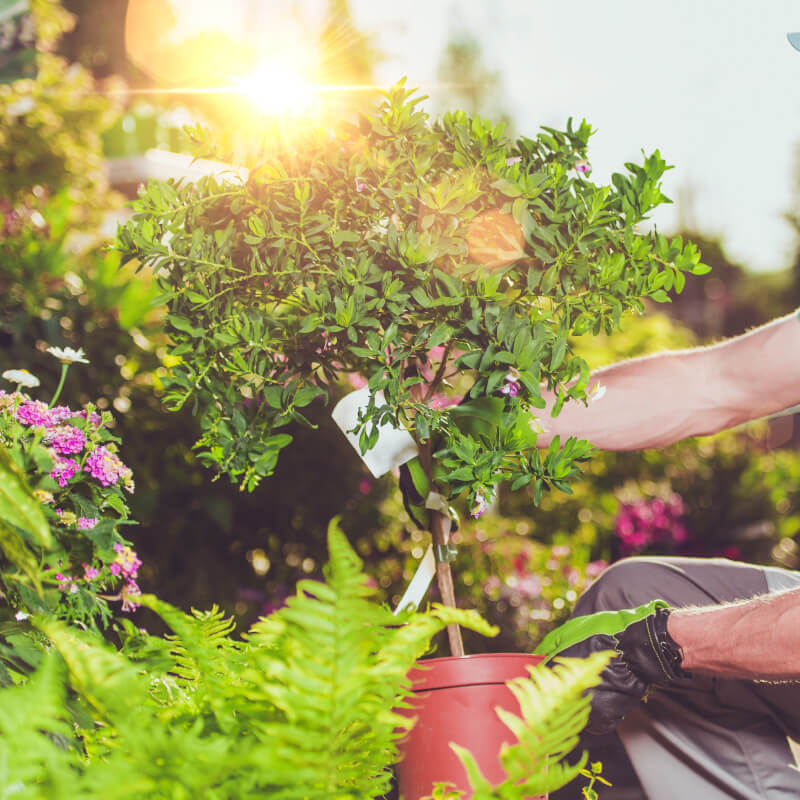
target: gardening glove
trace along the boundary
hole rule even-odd
[[[612,650],[617,654],[602,674],[600,684],[593,690],[592,704],[587,732],[598,735],[612,732],[620,720],[643,699],[651,685],[666,685],[692,677],[681,668],[682,654],[680,648],[669,635],[666,628],[667,619],[671,610],[663,601],[657,600],[635,609],[614,612],[606,611],[572,619],[545,638],[537,651],[546,655],[548,659],[556,655],[560,657],[584,658],[597,651]]]

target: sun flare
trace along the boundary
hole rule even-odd
[[[313,84],[300,71],[287,64],[271,63],[262,65],[251,73],[238,79],[234,83],[235,90],[245,96],[257,108],[263,113],[269,115],[279,115],[300,116],[313,110],[317,101],[317,93]]]

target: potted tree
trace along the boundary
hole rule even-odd
[[[657,151],[601,187],[591,181],[586,149],[592,132],[586,121],[562,131],[545,127],[535,138],[505,139],[503,127],[455,111],[432,123],[402,83],[388,91],[379,110],[332,130],[307,128],[275,144],[249,171],[221,181],[211,176],[190,184],[151,182],[134,203],[135,215],[117,234],[123,258],[152,266],[163,289],[175,360],[165,400],[174,408],[192,402],[203,428],[196,446],[201,459],[250,490],[274,470],[281,450],[292,442],[285,426],[294,421],[309,423],[303,410],[318,398],[338,399],[345,375],[359,375],[366,384],[361,401],[353,404],[348,429],[366,460],[386,431],[400,432],[407,442],[381,455],[382,469],[406,461],[409,509],[431,533],[439,587],[444,603],[455,606],[449,560],[450,501],[463,496],[475,518],[490,504],[500,481],[509,481],[513,491],[530,486],[535,504],[548,489],[567,490],[593,449],[586,441],[555,439],[545,452],[536,448],[544,384],[555,397],[554,416],[566,401],[587,402],[588,366],[571,352],[570,336],[615,331],[625,310],[643,311],[643,298],[665,303],[669,290],[682,290],[686,274],[707,272],[694,245],[638,227],[664,198],[659,182],[667,166]],[[192,132],[203,153],[215,153],[211,135],[196,127]],[[453,658],[463,657],[458,628],[448,628]],[[519,663],[496,679],[500,685],[525,669]]]

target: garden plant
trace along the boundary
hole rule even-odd
[[[513,491],[530,485],[537,504],[546,488],[566,491],[593,449],[585,441],[556,439],[543,453],[536,446],[544,400],[542,386],[555,397],[553,415],[567,402],[588,402],[589,368],[573,351],[570,336],[614,332],[626,310],[643,311],[643,298],[665,303],[669,290],[682,290],[686,275],[706,272],[695,245],[640,228],[649,211],[665,200],[659,182],[667,166],[657,151],[601,187],[591,181],[587,147],[592,130],[587,123],[508,141],[502,127],[455,111],[432,123],[402,83],[389,91],[378,111],[332,129],[301,128],[253,164],[245,180],[205,178],[188,185],[152,181],[134,202],[135,217],[118,231],[117,246],[126,260],[153,268],[169,309],[167,324],[176,358],[166,398],[173,409],[191,403],[200,418],[203,433],[196,446],[200,458],[249,490],[274,471],[280,451],[291,443],[286,425],[307,420],[303,410],[320,397],[330,402],[341,394],[347,375],[366,380],[370,396],[355,428],[363,454],[376,444],[381,424],[410,431],[419,454],[409,465],[411,506],[424,514],[431,494],[441,498],[425,520],[442,557],[437,572],[445,603],[453,603],[445,537],[451,502],[463,495],[473,516],[480,516],[504,480]],[[222,157],[210,133],[198,127],[192,133],[201,154]],[[461,653],[455,634],[450,645]]]

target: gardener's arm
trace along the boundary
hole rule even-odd
[[[666,629],[683,651],[682,668],[690,672],[739,679],[800,679],[800,587],[729,605],[706,608],[674,610],[668,617]]]
[[[659,354],[625,361],[593,372],[589,387],[600,387],[594,400],[586,407],[576,402],[566,403],[559,416],[553,419],[546,410],[541,421],[548,431],[539,438],[539,446],[546,446],[554,435],[560,434],[562,438],[573,435],[587,439],[602,450],[633,450],[664,446],[687,437],[710,434],[782,410],[800,402],[800,323],[796,312],[742,335],[708,347]],[[554,398],[546,396],[549,411]]]

